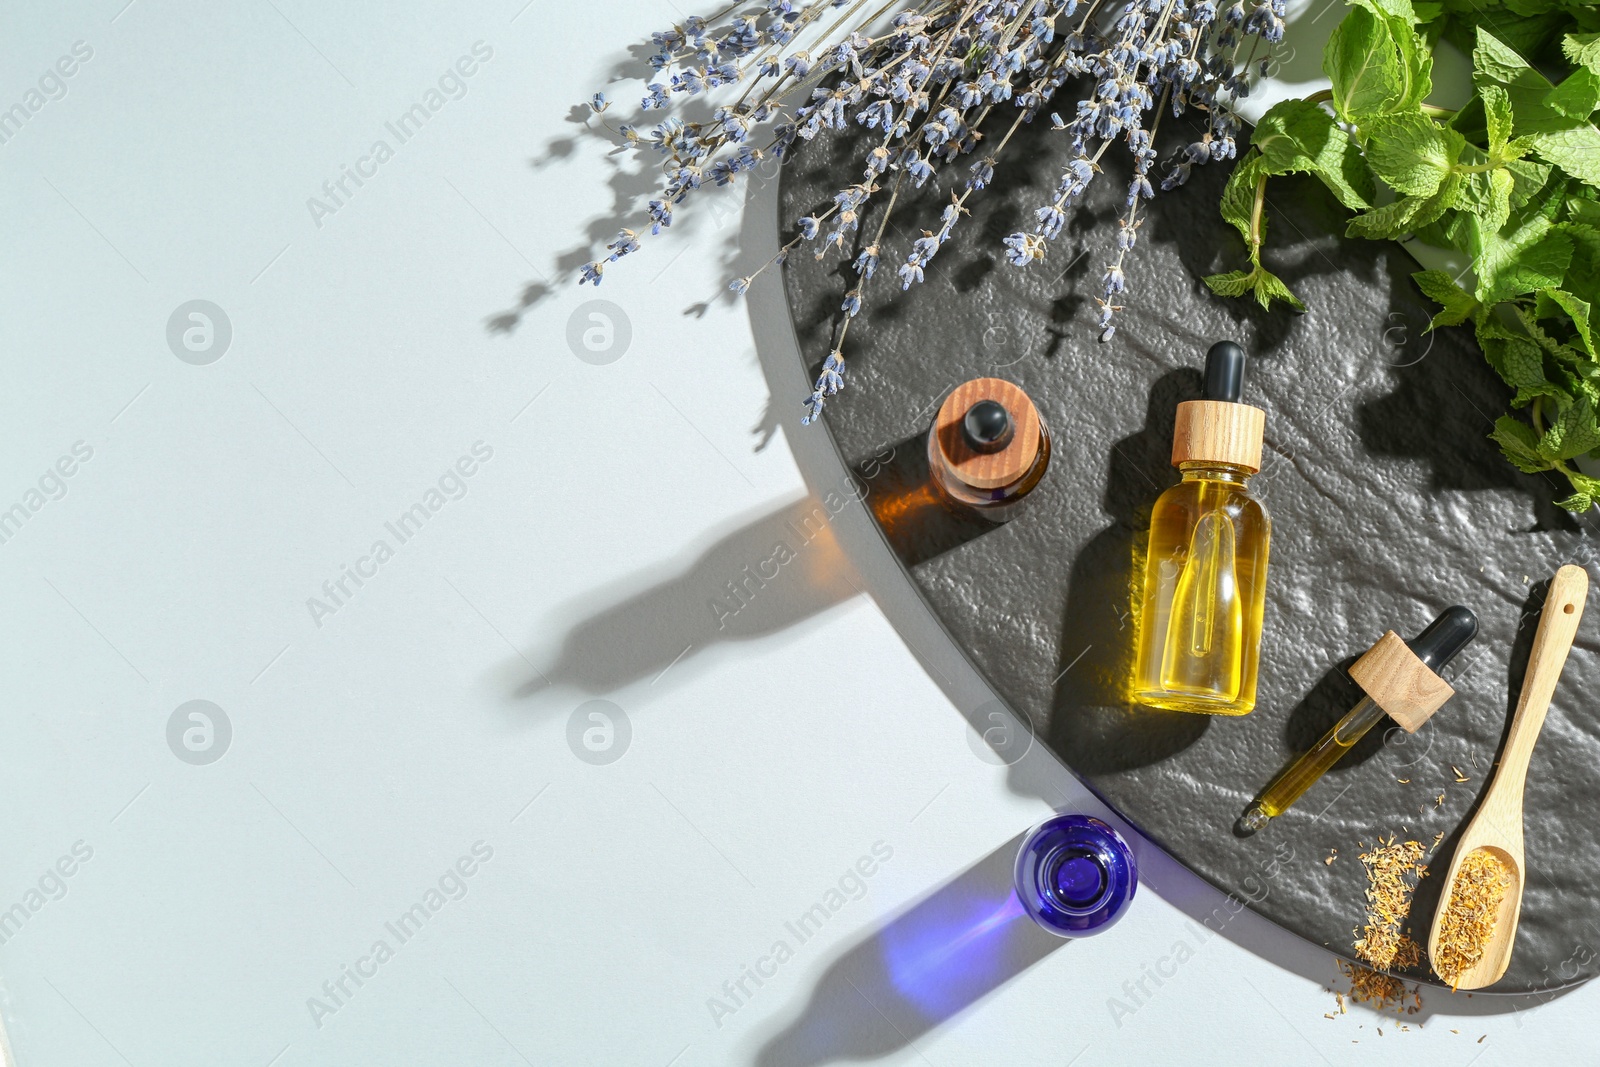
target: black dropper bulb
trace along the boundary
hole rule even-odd
[[[970,447],[979,452],[993,452],[1005,447],[1012,437],[1013,430],[1011,417],[1005,407],[996,401],[985,399],[974,403],[963,418],[963,434]]]
[[[1238,403],[1242,400],[1244,372],[1246,357],[1244,350],[1235,342],[1224,340],[1214,344],[1207,353],[1203,392],[1205,400]]]
[[[1444,610],[1416,637],[1405,643],[1430,670],[1438,672],[1459,652],[1473,640],[1478,630],[1478,620],[1470,608],[1456,604]]]

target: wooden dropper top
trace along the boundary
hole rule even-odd
[[[1179,404],[1176,414],[1171,462],[1175,466],[1185,463],[1223,464],[1245,468],[1253,474],[1260,469],[1265,414],[1262,409],[1241,402],[1246,357],[1243,348],[1231,341],[1218,341],[1207,353],[1203,399]]]
[[[1020,387],[1003,379],[981,378],[962,383],[946,398],[936,415],[933,434],[939,457],[955,477],[967,485],[984,490],[996,490],[1017,482],[1033,468],[1044,442],[1041,423],[1035,404]]]
[[[1414,733],[1454,695],[1454,689],[1437,673],[1476,636],[1478,625],[1476,615],[1463,605],[1446,608],[1417,638],[1407,642],[1390,629],[1348,669],[1348,674],[1377,705],[1409,733]]]

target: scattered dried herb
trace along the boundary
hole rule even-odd
[[[1435,971],[1455,989],[1464,975],[1480,961],[1497,922],[1499,908],[1512,884],[1512,871],[1500,858],[1487,849],[1475,849],[1461,863],[1439,928],[1438,957],[1432,961]]]
[[[1367,892],[1367,921],[1363,936],[1355,942],[1354,949],[1359,958],[1380,970],[1415,966],[1421,955],[1416,944],[1401,932],[1409,913],[1412,893],[1427,867],[1421,861],[1426,849],[1420,842],[1408,840],[1402,843],[1392,836],[1360,856],[1369,880]]]
[[[1367,923],[1362,936],[1354,944],[1355,953],[1365,964],[1338,960],[1339,971],[1350,980],[1349,1000],[1368,1005],[1379,1011],[1412,1014],[1421,1008],[1419,988],[1382,971],[1418,966],[1421,958],[1421,947],[1402,931],[1416,885],[1427,869],[1422,860],[1427,851],[1421,843],[1409,840],[1402,842],[1392,835],[1359,856],[1369,878],[1367,894]],[[1345,995],[1336,993],[1340,1015],[1345,1012]]]
[[[1412,1014],[1421,1009],[1420,991],[1413,985],[1408,989],[1405,983],[1396,977],[1376,971],[1361,964],[1339,960],[1338,964],[1341,971],[1350,981],[1349,999],[1355,1003],[1368,1005],[1379,1011]],[[1344,1010],[1342,995],[1339,1007]]]

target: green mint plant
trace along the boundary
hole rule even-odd
[[[1263,204],[1270,177],[1305,172],[1316,176],[1353,215],[1345,232],[1367,239],[1416,239],[1457,252],[1470,263],[1460,275],[1429,269],[1412,275],[1420,290],[1441,306],[1428,329],[1471,322],[1489,363],[1515,392],[1511,404],[1528,416],[1502,415],[1492,435],[1509,461],[1525,472],[1557,471],[1568,479],[1573,492],[1558,504],[1579,513],[1600,502],[1600,480],[1575,469],[1571,460],[1600,449],[1600,358],[1592,309],[1600,299],[1600,131],[1593,122],[1600,94],[1600,7],[1578,3],[1474,0],[1411,4],[1411,0],[1350,0],[1352,6],[1325,49],[1323,63],[1332,90],[1277,104],[1264,115],[1225,189],[1220,211],[1245,240],[1250,269],[1208,276],[1206,284],[1221,296],[1253,295],[1264,308],[1279,300],[1304,311],[1304,304],[1260,260],[1266,232]],[[1429,104],[1433,47],[1442,36],[1471,50],[1473,97],[1457,111]]]

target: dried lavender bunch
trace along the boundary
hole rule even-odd
[[[1091,86],[1066,120],[1051,112],[1050,121],[1068,140],[1072,154],[1050,202],[1038,208],[1034,229],[1004,238],[1008,260],[1019,267],[1041,259],[1100,170],[1100,159],[1115,141],[1128,146],[1135,169],[1098,299],[1100,341],[1112,339],[1126,289],[1124,265],[1141,225],[1140,202],[1153,196],[1154,138],[1162,116],[1197,109],[1207,115],[1204,135],[1168,161],[1161,189],[1183,184],[1194,164],[1234,157],[1239,121],[1232,106],[1249,91],[1248,74],[1283,37],[1285,0],[1237,0],[1219,11],[1216,0],[885,0],[761,0],[739,4],[654,35],[652,66],[662,76],[649,85],[641,106],[648,112],[742,85],[742,91],[701,122],[669,117],[644,134],[630,124],[616,130],[628,142],[664,156],[665,188],[648,206],[651,235],[671,225],[674,211],[707,182],[726,186],[770,157],[782,161],[798,142],[856,125],[878,133],[863,156],[861,180],[839,191],[827,210],[798,220],[798,234],[760,269],[730,286],[741,294],[764,269],[781,264],[801,243],[811,243],[819,260],[834,252],[850,258],[857,280],[845,294],[831,350],[808,398],[803,423],[814,421],[845,382],[844,342],[868,282],[880,267],[884,235],[905,183],[917,189],[964,162],[936,228],[925,231],[895,270],[903,290],[919,282],[963,215],[972,194],[989,187],[1013,133],[1045,112],[1068,83]],[[605,266],[639,249],[639,233],[624,229],[608,247],[608,257],[584,266],[581,280],[599,285]],[[860,232],[861,218],[881,199],[886,201],[870,236]],[[1004,132],[990,148],[984,126],[998,107]],[[612,106],[598,94],[590,105],[600,115]]]

